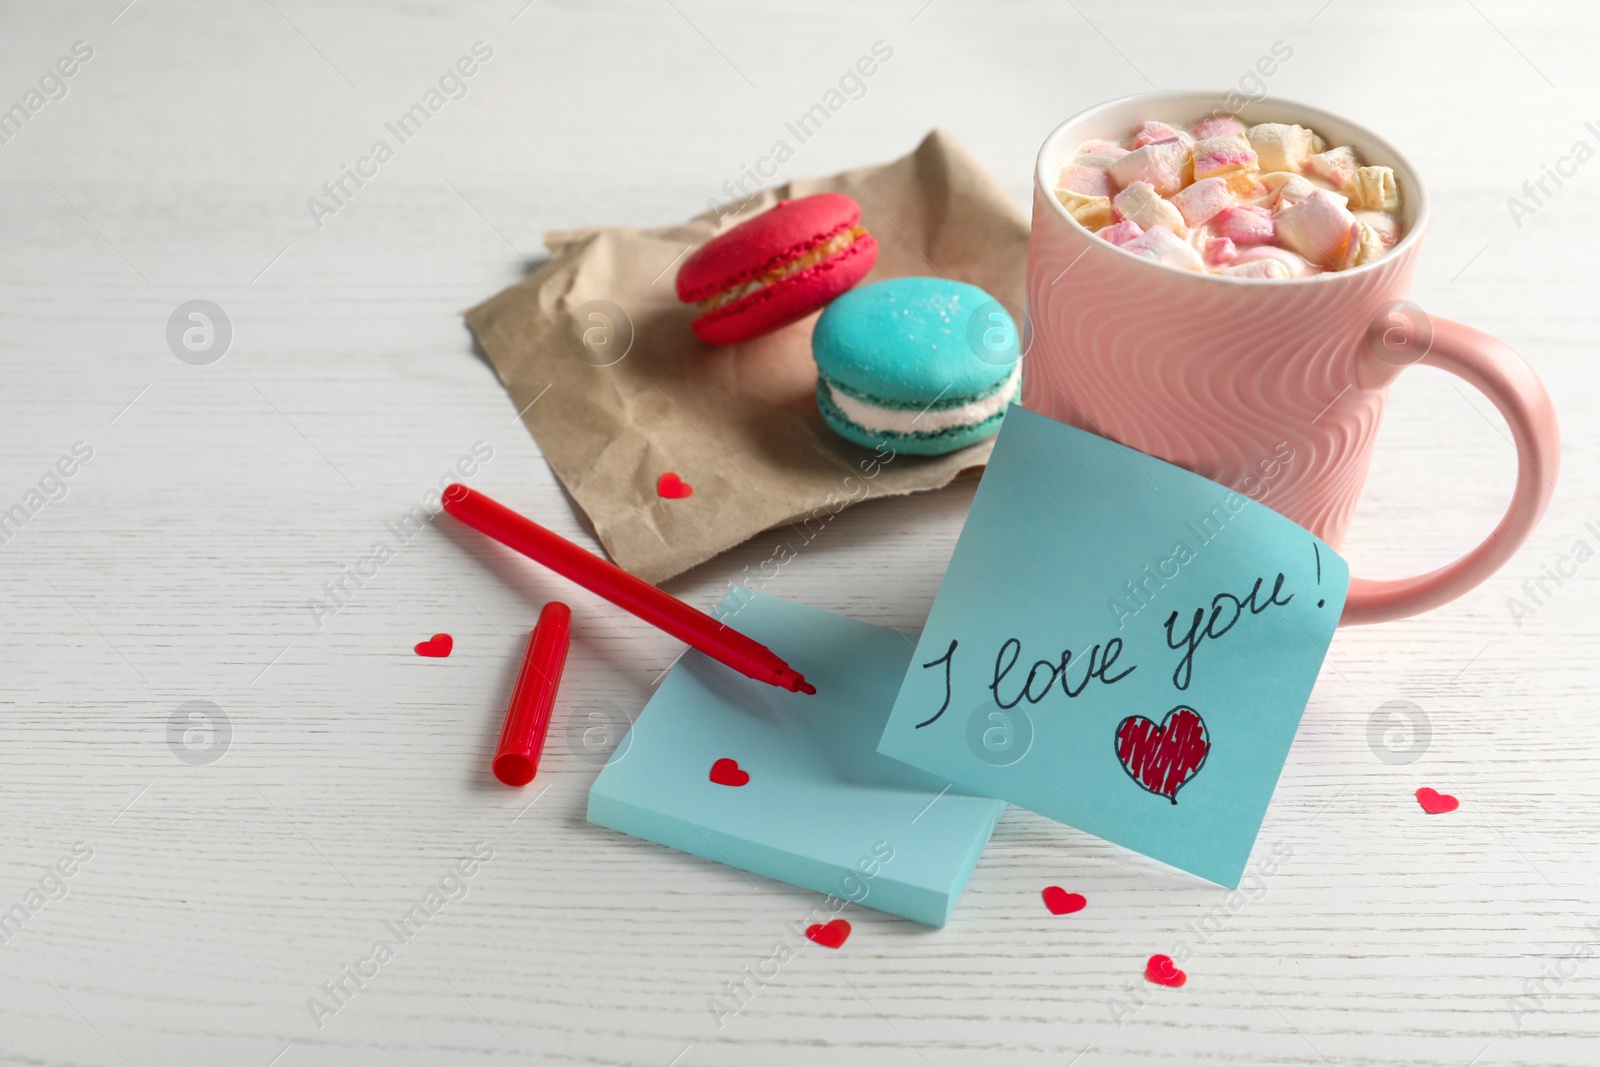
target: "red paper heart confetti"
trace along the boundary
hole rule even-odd
[[[1177,968],[1170,956],[1163,954],[1155,954],[1148,959],[1145,975],[1146,979],[1153,983],[1174,988],[1183,986],[1187,979],[1186,973]]]
[[[678,474],[671,472],[663,473],[658,479],[657,484],[658,495],[665,499],[682,499],[691,496],[693,492],[693,486],[683,481]]]
[[[1423,810],[1429,814],[1439,814],[1446,813],[1456,810],[1459,806],[1458,798],[1449,794],[1442,794],[1429,787],[1423,787],[1416,790],[1416,798]]]
[[[750,781],[750,776],[748,772],[740,768],[736,760],[731,758],[720,758],[715,761],[710,769],[709,779],[712,783],[732,787],[742,787]]]
[[[843,919],[834,919],[825,924],[811,924],[804,933],[808,939],[818,944],[831,949],[837,949],[845,943],[852,931],[850,923]]]
[[[1177,792],[1198,774],[1209,753],[1210,745],[1207,729],[1201,716],[1191,708],[1180,706],[1169,711],[1159,726],[1151,719],[1137,715],[1128,716],[1120,722],[1115,732],[1116,753],[1127,774],[1142,788],[1152,793],[1166,797],[1175,805]]]
[[[417,643],[414,647],[415,653],[421,656],[435,658],[449,657],[453,648],[453,640],[450,634],[444,633],[438,633],[428,640]]]
[[[1060,887],[1051,885],[1045,888],[1041,894],[1046,907],[1054,915],[1070,914],[1081,910],[1085,907],[1087,902],[1085,897],[1076,893],[1069,893]]]

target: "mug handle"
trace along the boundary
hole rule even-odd
[[[1418,363],[1454,373],[1484,394],[1506,419],[1519,458],[1513,500],[1499,523],[1482,543],[1455,561],[1421,576],[1393,580],[1351,579],[1340,625],[1359,625],[1389,621],[1422,613],[1452,601],[1486,580],[1509,560],[1537,525],[1552,498],[1560,461],[1559,432],[1552,399],[1528,363],[1501,341],[1463,324],[1433,316],[1402,300],[1379,311],[1368,331],[1377,364],[1373,371],[1386,385],[1405,364]]]

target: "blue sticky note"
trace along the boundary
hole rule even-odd
[[[985,795],[1000,798],[1226,886],[1237,886],[1343,607],[1348,581],[1347,564],[1317,537],[1260,503],[1200,476],[1014,405],[1008,412],[878,751]],[[1259,459],[1254,494],[1270,501],[1274,481],[1301,458],[1286,444]]]
[[[743,589],[726,597],[716,613],[729,624],[773,649],[817,687],[816,695],[795,694],[746,678],[695,650],[688,651],[670,671],[591,787],[587,819],[612,829],[931,926],[943,926],[1006,805],[950,788],[949,781],[879,754],[876,747],[909,664],[913,645],[898,632]],[[718,760],[731,760],[719,774],[726,785],[710,780]]]

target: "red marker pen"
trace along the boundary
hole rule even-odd
[[[794,692],[814,694],[817,689],[769,648],[478,492],[456,483],[443,490],[443,510],[467,525],[542,564],[747,677]]]
[[[524,786],[534,778],[551,719],[552,710],[570,643],[570,609],[563,603],[552,601],[545,605],[532,632],[493,761],[492,770],[497,779],[510,786]]]

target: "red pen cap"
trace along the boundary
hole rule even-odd
[[[492,765],[494,776],[509,786],[524,786],[534,778],[550,722],[553,706],[570,644],[570,609],[563,603],[552,601],[545,605],[532,632]]]

